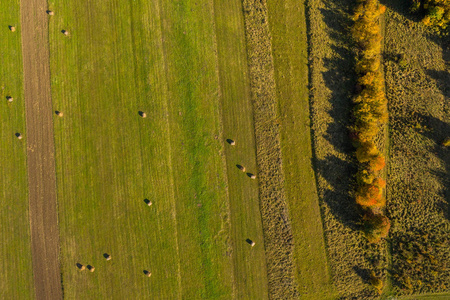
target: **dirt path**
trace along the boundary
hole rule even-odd
[[[37,299],[62,299],[62,292],[59,261],[59,237],[57,220],[56,185],[52,115],[52,105],[50,89],[49,53],[48,42],[48,16],[46,12],[47,4],[46,0],[21,0],[21,22],[24,80],[27,130],[25,136],[27,141],[28,175],[31,231],[34,281]]]

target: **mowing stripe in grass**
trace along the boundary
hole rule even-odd
[[[275,75],[281,123],[281,140],[283,163],[283,168],[285,172],[285,185],[295,245],[294,254],[296,265],[295,275],[299,284],[299,291],[302,299],[328,299],[335,298],[333,285],[327,261],[322,223],[314,173],[312,166],[312,155],[310,131],[307,43],[304,1],[295,0],[267,1],[274,57]]]
[[[0,128],[0,163],[1,167],[0,178],[0,212],[0,254],[2,258],[0,262],[0,299],[34,299],[34,293],[30,233],[27,175],[26,139],[18,140],[14,133],[21,132],[25,137],[25,113],[21,40],[20,11],[20,4],[18,0],[5,0],[0,2],[0,12],[2,16],[0,23],[0,39],[2,43],[2,49],[0,53],[0,115],[1,119]],[[11,32],[7,26],[16,26],[16,32]],[[6,101],[8,96],[13,98],[12,102]]]
[[[229,220],[225,178],[222,157],[222,142],[214,137],[220,135],[219,91],[214,50],[213,24],[210,3],[199,5],[183,2],[161,2],[164,35],[170,105],[169,110],[172,149],[177,154],[173,156],[177,204],[178,231],[180,239],[180,251],[183,297],[188,299],[211,298],[231,299],[233,291],[233,275],[231,258],[226,254],[230,252],[229,235]]]
[[[215,30],[217,39],[217,55],[219,71],[221,110],[224,136],[220,136],[225,144],[225,149],[231,213],[231,233],[233,249],[232,255],[233,259],[236,288],[236,299],[267,299],[268,295],[267,278],[265,259],[264,242],[262,230],[261,215],[259,209],[258,184],[237,168],[237,164],[244,166],[248,172],[256,173],[256,157],[253,121],[253,114],[247,70],[244,24],[241,0],[231,1],[214,1]],[[245,239],[249,238],[256,243],[252,248]],[[224,139],[233,139],[237,145],[232,146]]]
[[[295,268],[294,257],[294,243],[284,185],[280,140],[280,132],[278,126],[277,103],[270,33],[268,23],[266,1],[244,0],[244,6],[245,26],[248,56],[249,73],[254,115],[258,170],[260,189],[260,205],[264,234],[269,290],[269,297],[290,299],[299,297],[298,286],[294,273]]]

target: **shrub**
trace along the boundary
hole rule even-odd
[[[450,145],[450,138],[448,138],[442,142],[442,145],[445,147],[449,147]]]
[[[369,281],[372,286],[377,290],[378,294],[381,294],[384,287],[384,283],[382,279],[377,276],[376,275],[372,270]]]
[[[377,243],[387,236],[390,228],[390,223],[389,219],[385,216],[381,214],[375,213],[369,210],[365,214],[362,219],[363,231],[370,243]]]

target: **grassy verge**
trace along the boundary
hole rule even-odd
[[[26,155],[26,137],[19,141],[14,134],[19,132],[24,135],[26,125],[25,120],[23,86],[19,1],[13,0],[8,0],[0,2],[0,11],[3,15],[0,25],[0,38],[2,42],[0,73],[0,116],[2,120],[0,127],[0,159],[2,169],[0,173],[1,200],[0,207],[0,252],[2,256],[0,263],[1,274],[0,279],[0,299],[32,299],[34,295],[30,240],[30,226],[28,218],[28,193]],[[7,26],[15,26],[17,31],[11,32]],[[6,97],[13,97],[13,102],[8,102]]]
[[[328,266],[321,217],[314,173],[312,166],[312,153],[311,146],[308,83],[307,37],[306,33],[305,4],[301,1],[268,1],[268,8],[274,58],[275,76],[279,105],[281,125],[281,141],[286,192],[295,244],[294,256],[297,268],[295,272],[299,285],[299,289],[302,299],[331,299],[334,295],[334,290]]]

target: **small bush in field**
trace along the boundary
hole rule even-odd
[[[390,228],[390,222],[388,218],[382,214],[374,213],[371,211],[367,211],[365,215],[364,215],[362,219],[363,231],[370,243],[376,243],[380,241],[387,236]]]
[[[384,283],[382,279],[377,276],[376,275],[372,270],[369,281],[372,286],[377,290],[378,294],[381,294],[384,287]]]

